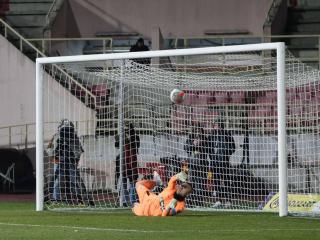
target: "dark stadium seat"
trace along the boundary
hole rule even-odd
[[[230,99],[229,97],[230,103],[240,104],[243,104],[245,101],[245,92],[230,92],[229,95]]]
[[[215,100],[216,104],[221,104],[228,103],[229,101],[229,97],[227,92],[215,92],[214,97],[215,95]]]
[[[71,91],[75,96],[80,97],[85,97],[86,93],[84,89],[80,87],[80,86],[73,83],[71,83]]]
[[[108,89],[106,84],[98,84],[96,85],[92,85],[90,88],[92,93],[96,96],[106,96],[108,93]]]
[[[176,131],[183,131],[186,126],[186,122],[188,118],[188,115],[183,106],[177,106],[176,111],[172,111],[172,128]]]
[[[98,85],[94,85],[90,86],[91,92],[97,97],[96,100],[98,102],[96,102],[98,106],[102,106],[109,105],[109,101],[110,91],[107,86],[106,84],[96,84]]]

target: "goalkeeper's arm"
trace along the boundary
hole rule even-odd
[[[180,194],[175,193],[173,198],[165,209],[163,210],[162,215],[163,216],[173,216],[177,214],[185,209],[185,205],[184,200],[187,195],[191,192],[192,188],[190,187],[190,188],[188,187],[189,190],[183,192],[185,193],[180,192]],[[189,184],[188,185],[189,187]]]
[[[172,216],[177,214],[177,210],[175,208],[178,201],[179,200],[177,200],[174,198],[173,198],[167,207],[162,213],[162,216],[166,216],[170,215]]]
[[[180,180],[182,182],[186,182],[188,177],[187,173],[183,171],[171,177],[167,188],[170,189],[175,189],[177,180]]]
[[[178,211],[177,212],[176,206],[178,202],[184,200],[184,196],[180,196],[177,192],[175,192],[174,197],[168,205],[163,211],[162,216],[166,216],[171,215],[171,216],[176,215]],[[176,184],[176,181],[179,180],[183,182],[184,184],[187,180],[187,173],[183,171],[181,171],[181,172],[173,176],[170,180],[168,186],[169,189],[171,189],[175,188]]]

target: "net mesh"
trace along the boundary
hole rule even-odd
[[[44,79],[45,113],[45,202],[48,209],[98,209],[131,207],[138,198],[134,186],[139,179],[152,179],[155,171],[160,175],[161,184],[153,190],[160,192],[166,185],[170,177],[184,169],[188,169],[188,179],[194,190],[186,200],[187,207],[191,209],[209,210],[213,209],[265,211],[277,210],[278,179],[277,138],[277,73],[275,51],[257,51],[238,54],[214,54],[151,59],[151,64],[128,59],[54,65],[45,65]],[[319,71],[307,66],[287,52],[286,61],[287,140],[289,211],[303,213],[316,213],[319,190],[319,110],[320,98]],[[170,92],[177,87],[186,93],[183,103],[175,104],[170,101]],[[305,202],[309,207],[297,207],[297,202]],[[64,70],[69,75],[61,74],[58,68]]]

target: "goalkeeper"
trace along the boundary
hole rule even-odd
[[[192,188],[190,184],[186,182],[187,178],[187,173],[183,171],[171,177],[167,187],[160,193],[158,195],[150,191],[152,190],[159,181],[150,180],[141,180],[136,183],[136,189],[139,199],[139,203],[135,203],[134,207],[132,209],[133,213],[138,216],[173,216],[181,212],[185,209],[185,197],[192,192]],[[182,183],[178,185],[178,179]]]

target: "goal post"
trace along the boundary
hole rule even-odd
[[[286,94],[285,71],[285,46],[282,42],[277,45],[277,99],[278,121],[278,153],[279,175],[279,217],[286,216],[288,212],[287,199],[287,162],[286,133]]]
[[[264,206],[273,195],[278,194],[279,216],[287,216],[288,207],[287,116],[286,94],[291,85],[287,85],[286,66],[286,53],[284,43],[264,43],[258,44],[140,52],[56,57],[36,58],[36,175],[37,179],[36,196],[36,210],[51,209],[99,209],[125,207],[136,198],[132,185],[138,179],[128,177],[127,152],[130,145],[126,143],[127,130],[131,123],[140,137],[138,155],[135,165],[131,164],[131,168],[136,168],[137,178],[148,177],[156,170],[160,175],[165,186],[169,173],[176,173],[185,163],[190,168],[190,182],[196,189],[194,195],[186,202],[189,209],[216,210],[214,204],[223,199],[225,206],[222,210],[258,211],[265,210]],[[216,150],[209,150],[213,145],[206,145],[206,159],[196,163],[194,152],[189,153],[184,146],[191,130],[196,126],[206,129],[204,135],[209,143],[209,124],[214,124],[221,120],[226,129],[236,140],[235,152],[229,157],[240,161],[227,165],[232,169],[227,175],[224,170],[215,169],[214,156]],[[61,128],[75,128],[75,135],[79,140],[72,138],[72,149],[81,144],[83,149],[79,155],[74,170],[66,160],[58,159],[54,154],[61,156],[61,150],[56,150],[51,146],[51,156],[47,146],[61,143],[63,137],[71,138],[61,134]],[[186,92],[187,99],[180,106],[170,102],[169,95],[172,88],[180,88]],[[266,109],[259,108],[261,104],[258,100],[268,99],[268,94],[276,99],[275,115],[270,116]],[[158,58],[164,60],[157,64],[136,63],[135,59]],[[277,158],[277,163],[266,160],[271,151]],[[239,102],[231,98],[237,94],[244,96]],[[273,149],[274,145],[270,141],[276,135],[277,151]],[[62,161],[70,176],[66,176],[66,170],[61,170]],[[73,198],[78,195],[86,196],[81,200]],[[273,174],[277,175],[277,181],[270,180]],[[54,194],[59,196],[58,202],[52,199]],[[197,164],[206,165],[198,171]],[[295,72],[290,72],[290,79],[295,76]],[[68,157],[73,154],[68,147]],[[273,127],[265,127],[270,121]],[[117,154],[119,163],[115,164]],[[231,179],[231,175],[240,177]],[[232,206],[225,204],[230,201]],[[220,181],[215,181],[223,175]],[[258,189],[263,185],[264,190]]]
[[[43,156],[44,145],[43,136],[43,95],[42,88],[43,90],[42,65],[36,61],[36,211],[43,211],[43,193],[44,185]]]

